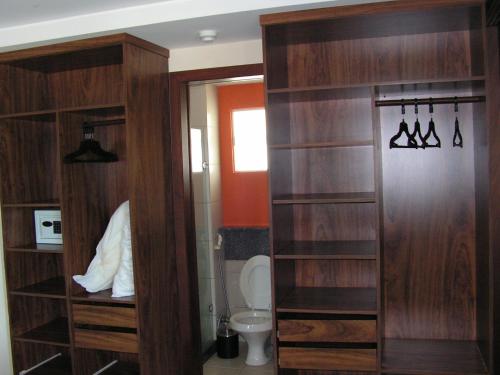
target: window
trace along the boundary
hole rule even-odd
[[[191,169],[193,173],[199,173],[203,171],[203,159],[202,136],[202,129],[192,128],[190,129],[191,147]]]
[[[232,112],[233,151],[234,172],[242,172],[267,171],[267,154],[265,109],[261,108],[258,109],[244,110],[236,110]]]

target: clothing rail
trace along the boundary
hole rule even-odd
[[[23,370],[19,372],[19,375],[23,375],[28,374],[38,368],[53,360],[58,357],[62,356],[62,353],[59,353],[45,360],[30,368],[26,370]]]
[[[485,96],[466,96],[464,97],[449,97],[427,98],[406,99],[386,100],[375,100],[375,107],[398,106],[403,106],[420,105],[451,104],[472,103],[485,102]]]

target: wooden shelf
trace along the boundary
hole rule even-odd
[[[289,241],[287,242],[281,242],[276,245],[274,259],[316,259],[363,260],[376,260],[376,241]]]
[[[64,356],[60,356],[35,369],[28,374],[31,375],[70,375],[72,372],[72,368],[70,359]]]
[[[374,192],[359,192],[355,193],[341,193],[319,194],[301,194],[281,195],[273,197],[272,203],[276,205],[291,204],[322,204],[345,203],[372,203],[376,201]]]
[[[65,283],[64,277],[56,277],[31,285],[11,291],[10,292],[11,295],[18,295],[49,298],[64,299],[66,298],[66,294]]]
[[[422,375],[426,374],[433,375],[477,375],[488,374],[485,364],[476,342],[472,341],[428,340],[415,340],[385,339],[383,347],[382,368],[382,372],[386,373],[403,374]]]
[[[271,145],[268,147],[272,150],[295,149],[306,149],[329,148],[338,148],[373,146],[373,140],[365,140],[363,141],[342,141],[324,142],[310,143],[288,144],[279,144]]]
[[[123,103],[112,103],[110,104],[99,105],[81,106],[73,107],[61,108],[57,110],[60,112],[79,112],[86,111],[99,110],[114,109],[123,108],[124,110],[125,104]]]
[[[140,369],[138,364],[134,363],[117,362],[117,363],[100,373],[100,374],[105,375],[139,375],[140,373]]]
[[[115,298],[111,297],[112,293],[112,289],[110,289],[95,293],[88,293],[86,292],[79,295],[73,296],[71,298],[73,301],[92,302],[109,303],[118,304],[135,305],[135,296],[123,297]]]
[[[70,347],[69,338],[68,322],[66,318],[61,317],[43,325],[33,329],[19,336],[15,336],[13,340],[20,341],[48,344],[58,346]]]
[[[4,203],[2,206],[5,208],[43,208],[60,207],[60,202],[56,201],[45,201],[41,202],[34,202],[12,203]]]
[[[376,288],[334,288],[303,287],[293,289],[290,294],[277,304],[276,312],[303,313],[342,314],[373,315],[377,315]]]
[[[410,80],[388,81],[376,81],[358,84],[334,85],[319,85],[311,86],[289,87],[269,89],[267,91],[268,94],[275,94],[296,93],[320,91],[331,90],[336,90],[359,89],[381,86],[403,85],[410,84],[426,84],[439,83],[470,82],[483,81],[486,79],[484,75],[476,75],[478,76],[445,78],[441,79],[422,79]]]
[[[29,244],[20,246],[12,247],[7,247],[5,251],[14,252],[23,252],[43,254],[63,254],[63,245],[55,244],[38,244]]]

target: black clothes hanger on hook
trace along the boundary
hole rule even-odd
[[[455,129],[453,139],[453,147],[459,147],[463,148],[463,138],[459,128],[458,111],[458,99],[459,98],[455,97],[454,109],[456,116],[455,125]]]
[[[65,163],[92,163],[115,162],[119,160],[116,154],[106,151],[102,149],[99,142],[93,139],[94,133],[94,127],[87,123],[84,123],[82,129],[84,138],[81,142],[78,150],[67,155],[63,158]]]
[[[420,148],[424,149],[427,145],[425,140],[421,132],[421,128],[420,123],[418,119],[418,103],[417,99],[415,99],[414,104],[415,108],[415,112],[416,118],[414,130],[412,134],[411,135],[414,140],[415,140],[416,144],[416,148]]]
[[[429,103],[429,110],[431,117],[428,130],[426,134],[423,138],[426,144],[427,149],[428,148],[441,148],[441,141],[436,132],[435,128],[435,124],[433,120],[433,100],[434,99],[430,98]],[[429,143],[428,141],[431,137],[431,136],[435,138],[435,143],[433,144]]]
[[[404,119],[405,111],[405,104],[403,100],[402,107],[402,112],[403,118],[400,124],[398,133],[391,138],[389,143],[390,149],[395,148],[418,148],[417,143],[409,131],[408,126]],[[396,143],[403,134],[407,137],[407,145],[400,145]]]

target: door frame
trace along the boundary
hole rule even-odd
[[[170,117],[171,171],[174,201],[173,200],[176,246],[177,287],[179,300],[180,327],[178,332],[182,369],[178,374],[193,375],[202,375],[201,333],[198,294],[198,283],[193,195],[191,183],[188,108],[188,82],[225,79],[259,75],[263,75],[263,64],[250,64],[233,66],[174,72],[169,74],[170,88]]]

